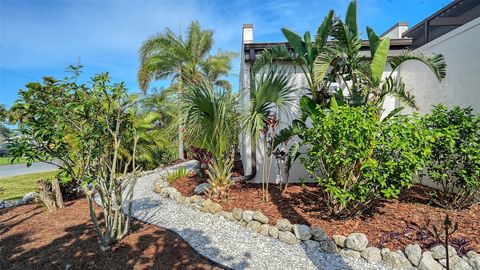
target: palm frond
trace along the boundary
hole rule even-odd
[[[431,56],[427,56],[423,54],[419,53],[414,53],[410,51],[404,51],[401,55],[392,57],[390,60],[390,64],[393,70],[397,69],[401,64],[407,61],[414,60],[419,61],[425,64],[434,74],[440,82],[446,75],[446,63],[443,54],[434,54]]]

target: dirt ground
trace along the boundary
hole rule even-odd
[[[195,252],[192,248],[175,233],[161,228],[135,221],[132,227],[132,232],[119,242],[113,245],[111,249],[104,252],[100,250],[98,240],[88,213],[88,205],[85,198],[67,203],[65,208],[54,214],[48,213],[38,205],[26,205],[13,208],[0,210],[0,269],[124,269],[220,269]],[[102,212],[97,208],[97,213]]]
[[[430,232],[434,224],[441,225],[445,217],[445,211],[429,204],[428,194],[431,190],[425,187],[418,185],[407,191],[403,192],[398,199],[381,201],[373,210],[354,218],[339,220],[325,215],[325,207],[322,203],[322,199],[318,195],[318,188],[314,185],[305,186],[297,185],[290,185],[284,195],[277,185],[270,185],[270,202],[264,203],[261,199],[261,184],[242,184],[238,183],[231,187],[228,200],[218,202],[229,212],[235,207],[250,210],[259,210],[269,217],[271,224],[275,224],[277,219],[285,218],[294,223],[321,226],[329,235],[338,234],[347,235],[353,232],[361,232],[367,235],[371,245],[379,247],[387,247],[394,250],[401,249],[411,243],[419,243],[426,249],[438,243],[435,238]],[[458,223],[459,229],[453,236],[452,243],[462,255],[469,250],[480,251],[480,204],[469,209],[458,211],[447,211],[452,221]],[[193,174],[189,177],[180,179],[171,184],[185,196],[192,196],[195,186],[207,180],[197,175]]]

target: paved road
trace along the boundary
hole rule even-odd
[[[39,162],[35,162],[29,167],[26,166],[26,164],[18,164],[4,165],[0,165],[0,177],[9,176],[21,175],[25,174],[42,172],[55,170],[59,168],[57,166],[46,163]]]

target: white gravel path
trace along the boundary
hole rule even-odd
[[[302,244],[289,245],[272,238],[260,235],[234,222],[228,221],[218,216],[197,211],[191,208],[178,204],[172,200],[163,198],[153,191],[153,184],[166,170],[161,171],[139,178],[134,189],[133,215],[136,219],[175,231],[199,253],[226,268],[241,269],[259,269],[263,270],[300,269],[390,269],[380,265],[370,264],[363,261],[347,260],[337,255],[323,253],[317,250],[310,250]],[[194,160],[181,164],[191,170],[195,165]],[[181,165],[176,165],[168,168],[168,170],[174,170]]]

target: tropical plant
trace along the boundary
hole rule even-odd
[[[438,186],[432,199],[438,205],[447,208],[463,208],[471,206],[480,202],[480,117],[474,115],[471,108],[465,108],[455,107],[450,110],[441,104],[434,107],[431,113],[424,116],[424,121],[428,128],[435,132],[437,139],[433,145],[431,158],[426,171],[428,177]]]
[[[236,55],[232,53],[222,51],[215,55],[208,55],[213,45],[213,32],[210,30],[201,30],[200,25],[197,21],[193,21],[188,28],[186,40],[181,35],[177,35],[171,30],[166,28],[164,32],[154,35],[144,42],[140,50],[140,65],[137,76],[140,87],[143,91],[147,91],[151,81],[161,79],[171,78],[173,81],[171,88],[176,89],[179,97],[182,98],[184,91],[184,83],[187,81],[191,83],[201,82],[206,78],[215,84],[220,85],[228,89],[232,86],[226,81],[221,78],[229,73],[231,66],[231,61]],[[179,158],[184,159],[183,132],[183,126],[181,122],[178,127]]]
[[[252,145],[253,149],[256,149],[256,142],[262,141],[263,152],[265,156],[263,167],[262,196],[264,201],[268,201],[268,189],[269,177],[272,155],[272,147],[278,124],[282,121],[276,116],[281,115],[286,117],[293,116],[298,107],[298,102],[294,94],[296,90],[290,82],[290,78],[288,70],[275,68],[268,65],[260,74],[254,74],[251,76],[250,95],[250,100],[248,110],[244,119],[244,127],[251,137]]]
[[[169,183],[171,183],[181,178],[188,176],[188,171],[187,171],[185,166],[180,166],[178,169],[172,172],[167,172],[165,176],[165,180]]]
[[[421,54],[405,51],[401,56],[389,56],[390,41],[388,37],[380,39],[371,28],[367,27],[367,33],[370,50],[370,57],[363,56],[360,52],[362,40],[358,32],[357,15],[357,4],[355,0],[349,4],[344,21],[334,16],[332,9],[328,13],[319,27],[313,45],[309,31],[303,37],[283,27],[282,31],[297,55],[297,59],[307,79],[313,100],[325,107],[330,97],[335,96],[338,103],[347,103],[354,106],[370,104],[381,108],[386,95],[396,96],[410,106],[415,106],[414,98],[406,89],[400,77],[396,77],[394,73],[401,64],[407,61],[414,60],[422,62],[430,68],[438,80],[444,79],[446,66],[442,54],[437,54],[430,57]],[[392,70],[389,75],[382,79],[387,62]],[[339,83],[340,87],[332,93],[331,89],[332,83]],[[344,95],[345,90],[348,94]]]
[[[312,116],[312,127],[305,132],[304,142],[309,146],[305,157],[302,161],[311,177],[317,181],[321,190],[321,195],[328,207],[329,214],[339,217],[351,216],[370,208],[378,198],[395,198],[403,187],[409,187],[413,185],[413,175],[422,169],[426,163],[429,153],[429,142],[431,138],[428,130],[422,127],[420,120],[417,116],[400,116],[394,117],[384,122],[380,122],[376,107],[369,107],[333,106],[330,111],[323,110],[318,104],[316,111]]]
[[[214,158],[208,166],[207,174],[209,178],[207,180],[210,187],[207,189],[206,193],[209,197],[218,199],[222,200],[228,198],[229,189],[233,183],[232,179],[233,159],[228,157],[226,158]]]
[[[19,90],[20,97],[12,107],[12,115],[18,122],[19,134],[8,149],[14,157],[26,157],[29,164],[34,160],[52,163],[57,160],[54,164],[60,167],[76,184],[81,183],[88,198],[90,215],[101,243],[102,249],[106,249],[111,243],[124,237],[129,232],[132,194],[138,168],[135,162],[136,158],[137,143],[139,139],[130,109],[135,105],[135,100],[127,95],[127,90],[122,83],[112,84],[107,73],[95,75],[89,84],[77,84],[76,81],[80,74],[80,67],[70,67],[73,77],[62,80],[46,77],[42,83],[33,82],[26,85],[27,90]],[[96,191],[103,208],[104,222],[100,224],[94,210],[93,196]]]
[[[436,224],[432,225],[432,229],[430,232],[437,240],[437,241],[441,243],[445,249],[445,259],[446,263],[445,265],[447,270],[450,270],[450,261],[453,255],[456,255],[454,254],[449,254],[449,241],[451,237],[458,229],[458,223],[452,223],[452,220],[450,219],[448,214],[447,213],[443,222],[443,225],[439,228],[435,225]]]

